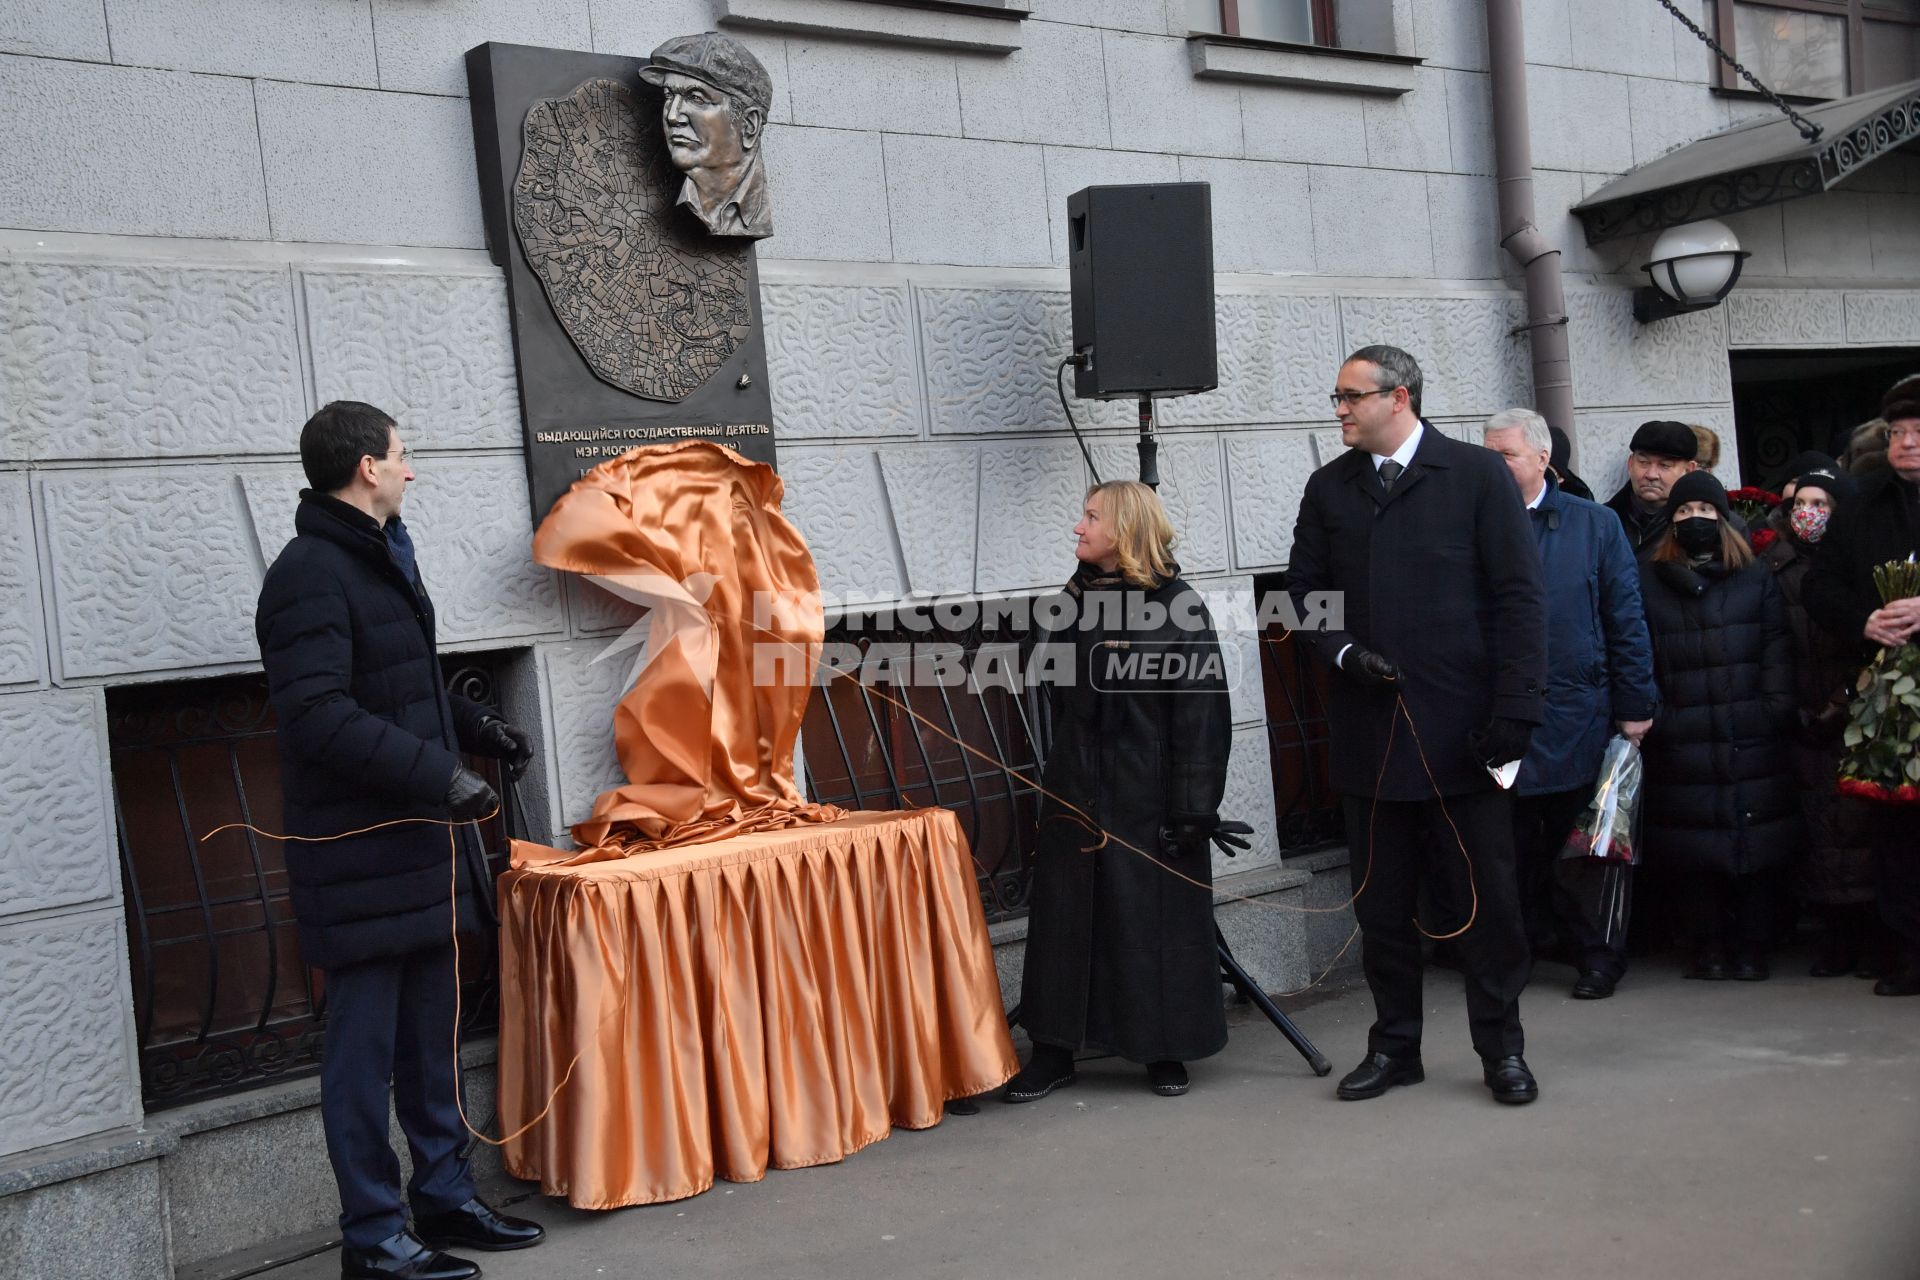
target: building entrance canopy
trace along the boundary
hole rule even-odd
[[[1832,189],[1862,167],[1895,150],[1920,151],[1920,79],[1803,109],[1802,114],[1822,130],[1818,139],[1809,143],[1793,122],[1783,117],[1757,120],[1693,142],[1621,176],[1572,209],[1582,219],[1589,244],[1652,232],[1706,218],[1718,217]]]

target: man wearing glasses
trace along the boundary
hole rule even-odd
[[[472,886],[445,824],[485,818],[499,806],[493,789],[460,762],[461,750],[507,760],[518,778],[532,757],[531,740],[483,707],[446,691],[435,648],[434,615],[400,511],[414,470],[393,418],[369,404],[341,401],[324,406],[302,428],[299,451],[308,481],[295,516],[296,533],[267,572],[257,606],[256,631],[278,727],[286,834],[285,858],[304,960],[323,972],[328,1022],[322,1072],[322,1116],[342,1208],[342,1277],[466,1280],[479,1269],[442,1248],[511,1249],[539,1243],[542,1227],[498,1214],[478,1198],[466,1158],[454,1052],[457,979],[452,931],[472,924]],[[388,1143],[388,1085],[413,1156],[413,1173],[403,1200],[397,1160]]]
[[[1920,556],[1920,374],[1899,382],[1884,395],[1880,417],[1887,422],[1887,470],[1862,478],[1856,498],[1837,507],[1804,584],[1804,602],[1811,617],[1832,632],[1860,644],[1864,660],[1878,650],[1913,643],[1920,634],[1920,597],[1882,603],[1872,575],[1875,567]],[[1897,968],[1879,981],[1873,992],[1883,996],[1920,996],[1920,824],[1910,806],[1872,805],[1877,828],[1874,836],[1880,916],[1898,937],[1902,953]],[[1920,748],[1909,742],[1903,761]]]
[[[1531,960],[1518,904],[1509,797],[1489,771],[1521,760],[1544,710],[1545,599],[1534,533],[1505,465],[1496,454],[1449,438],[1420,419],[1422,376],[1414,357],[1393,346],[1357,350],[1341,367],[1331,399],[1348,452],[1317,470],[1306,482],[1286,582],[1299,607],[1310,592],[1339,591],[1344,602],[1343,626],[1302,636],[1335,671],[1331,692],[1332,782],[1344,796],[1355,913],[1363,935],[1363,969],[1377,1006],[1365,1060],[1338,1085],[1340,1099],[1365,1099],[1422,1079],[1422,934],[1456,938],[1464,960],[1469,1025],[1486,1084],[1500,1103],[1531,1103],[1539,1088],[1524,1059],[1518,1001]],[[1451,918],[1415,921],[1424,881]]]

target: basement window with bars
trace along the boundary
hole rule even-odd
[[[245,823],[269,832],[281,830],[282,795],[274,719],[263,674],[108,689],[106,699],[143,1099],[148,1111],[229,1094],[280,1079],[317,1072],[325,1029],[325,976],[303,962],[288,894],[288,879],[280,843],[237,828],[201,843],[200,836],[227,823]],[[491,1032],[497,1019],[496,946],[492,929],[462,939],[463,1029],[471,1035]],[[508,863],[507,833],[526,834],[517,796],[494,761],[469,756],[465,761],[502,794],[503,811],[481,827],[487,884],[482,889],[482,918],[491,918],[491,884]],[[498,706],[498,677],[511,654],[468,654],[443,662],[449,688],[483,704]]]

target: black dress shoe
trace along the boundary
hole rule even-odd
[[[1383,1095],[1391,1086],[1416,1084],[1424,1080],[1424,1069],[1419,1056],[1398,1057],[1374,1051],[1340,1081],[1336,1091],[1338,1098],[1344,1100],[1363,1100]]]
[[[1537,1082],[1521,1056],[1514,1055],[1496,1060],[1483,1060],[1484,1081],[1491,1091],[1495,1100],[1504,1104],[1519,1105],[1533,1102],[1540,1095]]]
[[[1691,967],[1682,974],[1684,978],[1716,981],[1725,980],[1730,976],[1729,966],[1725,954],[1715,951],[1703,951],[1697,954]]]
[[[1582,973],[1572,987],[1571,994],[1574,999],[1593,1000],[1609,998],[1614,994],[1618,979],[1596,970],[1587,970]]]
[[[1744,955],[1735,961],[1730,973],[1732,979],[1740,981],[1764,981],[1770,979],[1770,968],[1767,958],[1762,954]]]
[[[1186,1094],[1189,1089],[1189,1077],[1184,1065],[1178,1061],[1166,1060],[1147,1064],[1148,1080],[1151,1091],[1160,1096],[1174,1097]]]
[[[342,1280],[472,1280],[481,1274],[479,1267],[470,1261],[443,1253],[427,1246],[412,1232],[404,1230],[366,1249],[343,1244],[341,1259]]]
[[[1873,988],[1873,995],[1893,997],[1920,995],[1920,966],[1908,964],[1878,981]]]
[[[458,1247],[489,1251],[507,1251],[535,1246],[544,1238],[544,1228],[534,1221],[501,1214],[477,1197],[454,1211],[417,1217],[414,1224],[415,1234],[434,1248]]]

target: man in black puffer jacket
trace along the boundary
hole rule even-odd
[[[532,756],[529,738],[483,708],[446,692],[435,648],[433,612],[399,511],[413,472],[393,418],[368,404],[342,401],[325,405],[304,427],[299,445],[310,488],[302,491],[294,537],[265,575],[255,629],[278,723],[287,833],[316,841],[284,846],[304,959],[324,971],[328,1021],[322,1076],[322,1118],[342,1203],[343,1277],[461,1280],[479,1274],[474,1264],[438,1251],[444,1247],[519,1248],[539,1242],[538,1224],[500,1216],[478,1198],[465,1156],[454,1048],[456,973],[452,941],[456,901],[470,909],[472,888],[450,841],[445,821],[467,822],[491,814],[499,801],[489,786],[459,761],[461,749],[508,760],[518,777]],[[415,1169],[403,1201],[398,1163],[387,1141],[388,1081]],[[402,819],[427,819],[341,839],[340,834]]]

